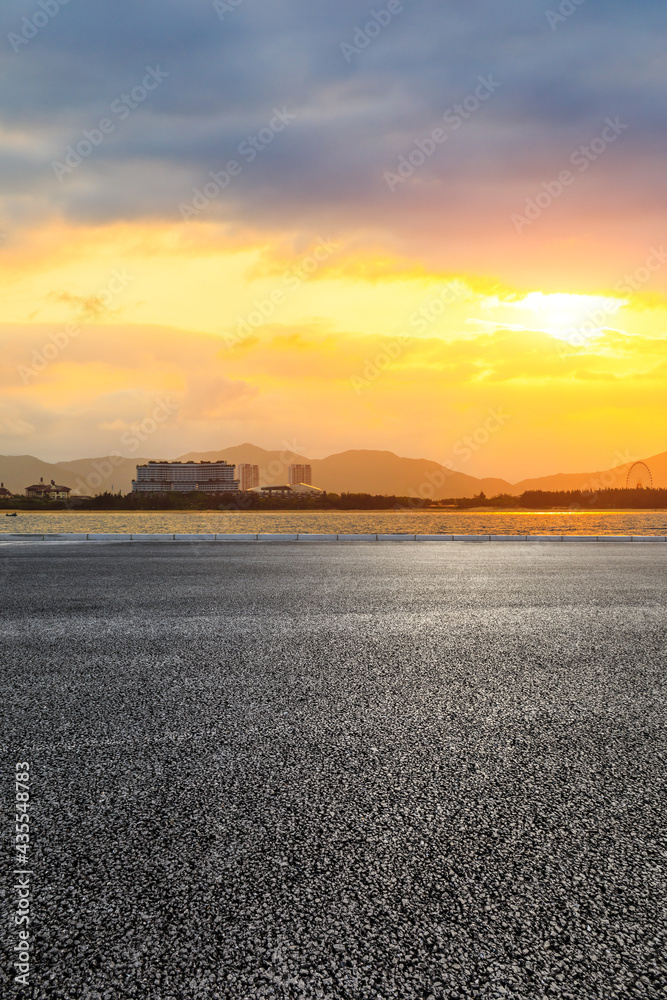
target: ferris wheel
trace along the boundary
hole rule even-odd
[[[642,461],[637,461],[631,465],[627,473],[626,486],[627,489],[651,489],[653,484],[651,471],[646,463]]]

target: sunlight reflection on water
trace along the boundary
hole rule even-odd
[[[62,532],[121,533],[359,533],[457,534],[510,534],[667,535],[667,511],[638,511],[514,512],[476,512],[472,513],[416,511],[344,512],[147,512],[102,512],[58,511],[46,513],[20,511],[17,517],[0,520],[0,533],[58,533]]]

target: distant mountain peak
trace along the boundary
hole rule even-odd
[[[330,455],[323,459],[311,459],[288,449],[272,451],[249,443],[203,452],[191,452],[179,457],[179,461],[209,461],[224,459],[235,465],[246,463],[260,466],[260,481],[264,486],[287,482],[289,465],[294,463],[311,464],[313,484],[327,491],[434,498],[471,496],[483,492],[488,496],[500,493],[519,495],[526,490],[556,490],[589,489],[595,491],[609,487],[624,487],[631,461],[616,468],[590,473],[562,473],[523,480],[514,484],[492,477],[480,479],[459,471],[455,472],[432,460],[402,457],[389,450],[350,449]],[[12,493],[23,494],[27,486],[43,478],[47,482],[54,480],[81,494],[91,494],[112,490],[129,493],[136,466],[151,460],[143,457],[121,458],[109,456],[49,464],[31,455],[0,456],[0,479]],[[667,486],[667,451],[644,460],[651,470],[655,486]]]

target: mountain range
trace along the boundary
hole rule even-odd
[[[446,468],[434,461],[400,457],[388,451],[352,450],[313,460],[290,451],[270,451],[248,443],[210,452],[190,452],[177,460],[195,461],[224,459],[233,464],[249,463],[260,466],[260,484],[279,484],[288,482],[288,466],[293,463],[311,464],[313,484],[329,492],[347,492],[420,497],[433,499],[468,497],[484,492],[488,496],[504,493],[517,496],[527,490],[561,490],[590,489],[594,491],[607,487],[624,487],[631,462],[623,464],[615,468],[587,473],[563,473],[524,480],[513,484],[498,478],[478,478]],[[75,493],[90,495],[108,490],[130,492],[136,464],[144,464],[148,458],[121,458],[115,456],[51,463],[27,456],[0,456],[0,479],[12,493],[23,494],[26,487],[43,479],[71,487]],[[667,451],[644,460],[651,470],[654,486],[667,487]]]

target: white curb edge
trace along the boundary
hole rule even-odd
[[[150,541],[180,541],[197,542],[201,541],[244,542],[369,542],[527,542],[612,542],[616,543],[639,542],[667,542],[667,536],[635,536],[531,535],[445,535],[377,534],[205,534],[198,535],[166,533],[162,534],[58,533],[33,534],[25,533],[0,533],[0,542],[15,541],[103,541],[107,542]]]

